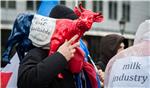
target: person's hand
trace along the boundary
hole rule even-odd
[[[74,57],[74,53],[75,53],[76,49],[74,49],[79,46],[79,42],[72,44],[78,38],[78,35],[75,35],[74,37],[69,40],[69,41],[65,40],[64,44],[61,45],[58,49],[57,51],[63,55],[66,58],[67,61],[69,61],[72,57]],[[71,45],[72,44],[72,45]]]
[[[104,87],[104,72],[100,69],[99,71],[98,69],[98,74],[101,81],[101,86]]]

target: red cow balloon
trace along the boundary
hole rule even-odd
[[[79,36],[77,40],[74,42],[77,42],[85,32],[86,31],[88,31],[91,27],[94,21],[95,22],[101,22],[103,19],[103,15],[102,17],[101,13],[97,13],[84,9],[81,5],[80,3],[79,7],[81,11],[76,7],[75,6],[74,11],[79,18],[75,20],[65,19],[57,20],[56,23],[57,25],[55,30],[52,36],[50,44],[50,50],[49,55],[51,55],[55,52],[56,52],[59,46],[64,43],[66,39],[68,40],[72,38],[74,35],[78,34]],[[79,73],[81,71],[84,59],[84,55],[83,50],[82,52],[80,48],[76,48],[76,51],[74,56],[69,62],[69,69],[70,69],[72,73]]]

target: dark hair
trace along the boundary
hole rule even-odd
[[[97,63],[102,70],[105,71],[106,66],[110,59],[115,55],[116,55],[118,50],[121,43],[124,43],[124,37],[120,35],[114,34],[111,34],[107,35],[101,38],[100,43],[100,47],[99,51],[100,55],[99,53],[100,56],[98,60],[98,63]]]

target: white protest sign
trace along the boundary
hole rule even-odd
[[[30,28],[29,39],[32,41],[33,45],[37,46],[38,47],[42,47],[48,45],[47,47],[49,48],[49,45],[51,37],[55,29],[56,23],[56,19],[52,18],[39,15],[35,14],[33,20],[32,18],[32,23]]]
[[[133,57],[129,56],[131,57],[127,57],[119,59],[118,59],[113,63],[109,78],[108,84],[108,88],[150,88],[150,56],[145,56],[141,57],[131,56]]]

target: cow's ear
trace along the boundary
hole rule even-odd
[[[77,7],[76,8],[75,6],[74,11],[77,16],[80,16],[81,14],[81,13]]]
[[[102,22],[103,20],[103,15],[100,13],[96,13],[98,14],[94,15],[94,22]]]

